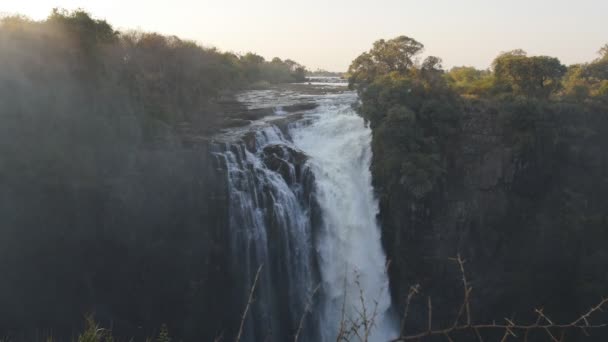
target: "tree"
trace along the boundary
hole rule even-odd
[[[492,73],[487,70],[479,70],[473,67],[460,66],[462,67],[454,67],[445,75],[450,86],[459,93],[465,95],[470,95],[479,96],[487,93],[492,87],[494,83],[494,79]]]
[[[265,61],[264,57],[261,56],[251,52],[250,52],[246,54],[241,58],[244,63],[255,65],[264,63]]]
[[[589,78],[592,78],[596,80],[608,80],[608,44],[603,45],[598,52],[600,57],[587,65],[584,75]]]
[[[441,58],[434,56],[428,56],[424,61],[422,65],[422,70],[431,71],[441,71],[442,69],[442,62],[443,62]]]
[[[608,43],[604,45],[603,45],[598,52],[600,55],[600,59],[608,59]]]
[[[90,14],[82,10],[76,10],[70,13],[66,10],[54,8],[46,21],[52,24],[54,23],[60,25],[79,38],[81,43],[84,46],[89,48],[100,43],[110,43],[115,42],[118,38],[119,32],[113,29],[111,25],[104,20],[97,19],[93,19]]]
[[[405,36],[400,36],[387,41],[383,39],[376,41],[371,49],[357,57],[350,66],[348,71],[349,75],[349,84],[351,88],[356,85],[363,86],[368,85],[378,76],[384,75],[392,72],[405,73],[414,66],[414,57],[422,52],[424,47],[421,43],[412,38]]]
[[[540,97],[545,98],[558,89],[560,85],[560,80],[567,70],[557,58],[545,56],[535,56],[529,57],[521,50],[516,50],[499,55],[493,62],[494,73],[498,82],[508,85],[513,92],[529,97]]]

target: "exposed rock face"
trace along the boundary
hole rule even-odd
[[[263,158],[264,162],[268,168],[282,175],[282,176],[288,184],[293,184],[296,180],[301,179],[304,165],[306,163],[307,157],[304,153],[293,148],[283,145],[268,145],[263,148]]]
[[[106,122],[83,110],[78,120],[54,121],[55,116],[41,112],[38,119],[26,123],[19,115],[8,113],[0,126],[0,149],[26,158],[13,158],[11,154],[0,157],[0,334],[14,342],[36,341],[49,331],[57,341],[69,340],[84,327],[83,315],[91,313],[101,326],[109,328],[118,339],[142,341],[157,334],[160,327],[166,324],[173,339],[187,341],[211,341],[222,334],[228,340],[238,331],[242,312],[253,276],[235,271],[234,264],[244,267],[244,260],[254,260],[247,248],[240,248],[241,258],[234,258],[232,241],[241,238],[231,228],[229,170],[216,154],[230,151],[238,152],[244,177],[256,178],[257,183],[237,185],[256,203],[266,225],[269,241],[265,272],[271,273],[259,285],[275,289],[272,317],[255,316],[258,341],[266,341],[270,331],[278,342],[292,339],[307,296],[297,295],[296,289],[307,284],[295,275],[309,274],[311,280],[318,271],[312,261],[307,269],[295,272],[288,262],[305,261],[303,248],[284,236],[295,232],[284,229],[287,219],[308,219],[311,227],[320,225],[320,210],[314,200],[314,176],[305,166],[307,156],[287,145],[259,145],[258,129],[271,126],[288,139],[288,126],[303,117],[301,113],[317,105],[293,103],[283,106],[281,115],[275,115],[276,106],[250,111],[229,96],[223,106],[214,104],[188,121],[169,123],[152,117],[141,123],[136,115],[110,115]],[[279,190],[257,171],[272,173],[272,180],[287,186]],[[299,217],[287,215],[287,204],[301,208]],[[255,166],[241,159],[247,151],[256,154]],[[279,197],[289,190],[295,201],[280,203]],[[261,330],[269,319],[277,329]],[[308,333],[302,332],[301,340],[317,341]],[[215,139],[221,131],[228,137],[220,143]],[[317,324],[311,316],[303,325]],[[95,108],[104,108],[101,96]],[[290,241],[290,245],[284,245],[276,241]],[[299,300],[285,301],[288,296]],[[264,116],[264,120],[250,121]]]
[[[382,197],[379,217],[382,224],[384,245],[392,262],[390,267],[391,287],[394,299],[402,309],[409,286],[420,283],[423,293],[410,309],[414,314],[410,323],[414,329],[426,329],[426,295],[433,297],[433,316],[446,325],[451,324],[462,300],[462,288],[458,267],[448,259],[459,254],[467,260],[466,269],[473,288],[474,318],[481,323],[514,316],[519,320],[534,321],[533,308],[543,307],[557,321],[567,321],[586,310],[608,291],[608,253],[603,245],[608,239],[605,201],[608,197],[606,178],[608,152],[599,146],[608,146],[605,138],[608,128],[604,119],[590,124],[597,133],[593,138],[576,138],[560,144],[549,143],[542,128],[537,131],[537,141],[532,148],[519,149],[498,118],[496,113],[470,110],[464,121],[461,141],[454,141],[455,150],[448,156],[447,179],[430,195],[422,199],[411,198],[398,189],[388,189],[388,196]]]
[[[159,122],[150,130],[151,142],[124,152],[129,156],[113,170],[112,177],[101,175],[85,184],[74,183],[67,179],[51,183],[44,179],[3,179],[0,194],[0,212],[4,223],[0,232],[0,272],[4,275],[0,287],[0,331],[19,341],[35,340],[28,333],[36,330],[53,330],[56,339],[81,330],[84,314],[93,313],[100,325],[111,326],[116,336],[128,336],[138,340],[154,335],[157,328],[167,323],[173,337],[187,340],[212,340],[223,331],[228,335],[237,331],[246,298],[234,295],[237,290],[249,291],[250,280],[239,276],[232,263],[243,261],[231,255],[230,202],[227,168],[217,157],[219,143],[184,124],[178,131]],[[295,114],[279,118],[276,122],[248,128],[232,128],[233,136],[224,141],[221,148],[258,153],[268,169],[279,174],[292,187],[311,217],[311,224],[318,224],[319,212],[312,198],[315,177],[305,167],[307,156],[300,151],[283,144],[258,145],[260,127],[275,127],[278,133],[301,116]],[[285,224],[271,202],[277,196],[266,186],[259,186],[264,190],[258,193],[266,211],[269,240],[273,241],[268,269],[280,269],[276,274],[281,275],[289,272],[284,263],[289,252],[275,242],[284,240]],[[287,297],[286,279],[278,277],[263,281],[276,286]],[[243,171],[257,177],[252,167],[243,161]],[[283,337],[296,328],[284,326]],[[285,301],[280,308],[287,313],[289,303]],[[293,311],[300,315],[303,308],[294,306]],[[277,323],[283,319],[276,313]],[[255,190],[246,189],[253,196]]]
[[[145,147],[132,151],[131,160],[117,176],[84,184],[49,183],[39,179],[13,179],[5,183],[0,194],[0,211],[5,223],[0,234],[0,271],[3,279],[0,285],[0,331],[18,341],[33,341],[37,338],[26,334],[36,329],[52,331],[56,338],[65,338],[80,330],[84,314],[91,313],[106,327],[113,321],[113,332],[119,336],[132,336],[139,341],[153,334],[152,328],[167,324],[178,336],[214,338],[226,312],[207,309],[224,306],[232,294],[224,285],[232,281],[226,271],[226,203],[225,182],[216,171],[206,145],[199,144],[191,147],[159,145],[152,147]],[[198,324],[205,321],[214,322],[209,325]]]

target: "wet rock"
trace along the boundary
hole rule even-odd
[[[268,168],[280,174],[285,180],[290,185],[296,182],[301,177],[303,168],[308,158],[303,152],[287,146],[278,144],[276,145],[269,145],[263,148],[263,161]]]
[[[243,135],[242,139],[245,144],[246,148],[251,152],[255,152],[256,146],[256,132],[254,131],[249,131]]]
[[[290,113],[301,111],[311,110],[317,108],[319,104],[315,103],[310,102],[312,103],[303,103],[286,106],[283,106],[282,109],[284,111]]]
[[[274,115],[275,111],[274,107],[270,108],[263,108],[251,109],[244,112],[236,113],[234,114],[238,117],[243,119],[254,120],[258,120],[262,118],[267,116]]]
[[[243,127],[248,125],[252,122],[249,120],[234,118],[228,118],[223,121],[220,126],[223,128]]]
[[[304,117],[303,113],[295,113],[297,114],[292,114],[279,117],[270,121],[273,125],[280,129],[284,136],[289,137],[290,135],[289,129],[290,125],[296,122],[300,123],[304,121]]]
[[[229,114],[231,118],[235,119],[248,120],[258,120],[268,116],[276,115],[277,107],[273,106],[272,107],[256,108],[252,109],[240,110],[235,111]],[[293,113],[305,111],[315,109],[319,105],[316,103],[309,102],[305,103],[301,103],[279,107],[284,112],[289,113]]]

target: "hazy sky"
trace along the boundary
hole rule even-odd
[[[100,18],[104,18],[119,29],[139,29],[164,33],[194,40],[204,45],[237,52],[255,51],[267,58],[276,56],[294,59],[312,69],[322,68],[334,71],[345,71],[351,60],[370,47],[373,41],[403,34],[413,37],[425,45],[425,53],[442,57],[445,66],[468,65],[485,68],[499,52],[519,48],[526,50],[530,54],[544,54],[558,57],[566,64],[588,61],[596,57],[596,51],[608,41],[608,0],[344,0],[130,0],[1,0],[0,13],[21,13],[37,19],[45,18],[54,6],[68,9],[83,8]]]

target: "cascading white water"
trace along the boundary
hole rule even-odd
[[[230,244],[234,269],[243,285],[241,295],[247,296],[249,291],[248,282],[253,279],[257,269],[262,266],[256,293],[256,300],[252,309],[252,318],[246,321],[244,341],[280,341],[296,323],[304,309],[313,283],[311,229],[307,205],[302,199],[302,192],[307,180],[305,170],[296,171],[296,167],[287,160],[278,159],[284,174],[271,169],[267,164],[269,154],[264,151],[269,147],[274,149],[273,158],[279,158],[275,153],[283,151],[287,155],[286,139],[276,126],[269,126],[256,132],[251,152],[244,142],[227,144],[217,154],[226,170],[229,199],[229,221],[232,237]]]
[[[230,245],[240,302],[244,302],[249,294],[249,285],[259,265],[263,266],[250,319],[246,323],[243,341],[250,342],[266,341],[279,342],[292,339],[301,322],[316,283],[320,282],[320,290],[314,299],[313,311],[302,327],[300,342],[334,342],[343,322],[349,329],[355,324],[361,324],[360,335],[365,335],[363,320],[374,320],[368,342],[386,342],[398,335],[390,313],[390,297],[385,266],[386,258],[381,245],[379,228],[376,219],[378,204],[374,197],[371,179],[371,131],[350,106],[357,100],[355,92],[334,92],[328,95],[282,94],[275,100],[287,102],[304,98],[317,102],[320,106],[306,113],[282,131],[273,123],[263,123],[251,132],[254,138],[239,138],[218,146],[217,155],[222,169],[226,171],[229,196],[229,221],[232,240]],[[272,104],[272,91],[247,94],[256,101]]]
[[[349,323],[373,318],[375,325],[368,341],[386,341],[396,337],[396,326],[390,316],[390,297],[385,264],[386,258],[381,243],[380,231],[376,219],[378,204],[373,192],[370,169],[371,155],[371,130],[365,126],[363,119],[355,113],[351,106],[356,99],[355,93],[343,93],[325,98],[313,115],[312,124],[292,129],[293,143],[310,157],[308,163],[315,177],[318,202],[322,211],[322,226],[315,242],[320,270],[324,300],[321,304],[321,336],[323,341],[335,341],[341,322]]]

